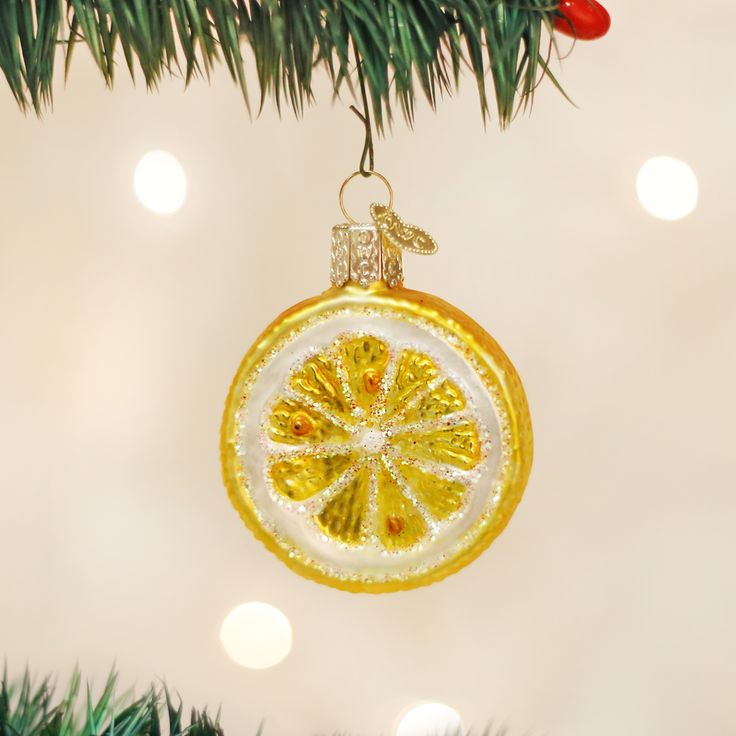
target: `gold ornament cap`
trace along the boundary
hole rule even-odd
[[[332,228],[332,241],[330,279],[334,286],[341,287],[349,283],[355,283],[365,288],[378,281],[383,281],[390,287],[395,287],[403,283],[403,266],[401,250],[392,245],[385,240],[375,224],[343,223]]]
[[[403,267],[402,250],[429,256],[437,251],[437,244],[427,232],[416,226],[405,223],[393,210],[393,191],[387,179],[380,173],[373,171],[365,173],[356,171],[343,182],[339,194],[340,209],[348,221],[333,227],[330,276],[332,285],[340,288],[351,282],[365,288],[376,282],[384,281],[391,288],[399,286],[403,283]],[[387,188],[389,200],[387,205],[375,203],[371,205],[370,210],[373,223],[359,223],[351,217],[345,206],[344,195],[347,185],[358,175],[373,176],[379,179]]]

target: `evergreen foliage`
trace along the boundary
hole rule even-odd
[[[299,115],[313,99],[313,74],[318,67],[326,70],[337,96],[346,88],[354,95],[354,80],[360,75],[368,92],[373,115],[379,129],[391,121],[393,108],[397,104],[407,121],[412,122],[417,94],[422,93],[434,108],[440,96],[457,90],[461,68],[468,67],[475,79],[484,120],[494,106],[499,123],[507,126],[519,108],[530,104],[535,88],[545,76],[559,87],[548,66],[554,43],[552,24],[558,0],[0,0],[0,67],[19,106],[40,113],[52,102],[52,85],[62,56],[67,76],[76,46],[86,45],[108,86],[112,87],[122,60],[133,78],[141,74],[148,88],[154,88],[164,76],[181,76],[187,85],[194,77],[209,76],[217,61],[225,64],[251,109],[253,95],[246,80],[252,68],[259,85],[258,109],[271,97],[280,109],[286,102]]]

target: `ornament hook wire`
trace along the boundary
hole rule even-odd
[[[360,160],[359,173],[365,178],[369,177],[373,173],[374,165],[374,151],[372,129],[372,125],[364,75],[362,66],[363,62],[359,55],[357,44],[353,37],[353,46],[357,69],[363,107],[362,114],[355,105],[350,105],[350,110],[360,119],[364,126],[365,130],[365,136],[364,145]],[[366,160],[368,163],[368,168],[366,168]]]
[[[365,176],[359,169],[344,180],[339,191],[339,205],[342,213],[350,224],[356,224],[357,222],[347,211],[344,200],[344,195],[348,184],[357,176]],[[384,184],[388,192],[389,198],[387,207],[390,212],[393,207],[393,203],[394,195],[393,190],[387,178],[378,172],[372,170],[367,173],[367,177],[376,177]]]

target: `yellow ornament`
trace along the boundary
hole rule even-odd
[[[401,220],[389,204],[371,206],[372,224],[356,223],[345,210],[341,197],[349,178],[341,188],[340,204],[348,222],[333,228],[331,271],[332,288],[285,311],[262,333],[243,359],[228,395],[222,429],[223,476],[232,502],[251,531],[288,566],[306,577],[347,591],[376,593],[408,589],[438,581],[474,560],[505,527],[524,490],[532,463],[532,430],[526,399],[516,370],[496,342],[464,313],[434,296],[403,288],[402,250],[430,254],[438,248],[428,233]]]

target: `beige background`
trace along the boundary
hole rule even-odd
[[[471,80],[434,115],[421,105],[414,134],[401,123],[377,149],[377,163],[398,189],[397,209],[435,234],[442,250],[432,259],[407,258],[408,285],[436,293],[468,312],[493,333],[516,363],[528,391],[536,429],[536,462],[527,494],[508,530],[477,563],[443,583],[405,594],[362,598],[315,585],[290,572],[245,532],[220,486],[218,434],[223,398],[241,356],[262,327],[288,305],[327,286],[329,229],[339,218],[335,197],[342,178],[354,168],[362,142],[360,127],[342,103],[331,106],[326,85],[302,123],[268,110],[252,124],[226,74],[182,92],[180,82],[166,82],[155,96],[121,78],[111,95],[84,52],[77,55],[68,88],[57,90],[55,111],[42,121],[18,113],[5,86],[0,95],[0,494],[0,647],[12,670],[68,671],[76,661],[99,681],[114,660],[127,683],[165,676],[190,703],[221,705],[230,734],[251,734],[265,715],[268,735],[293,736],[336,730],[388,735],[398,711],[417,700],[436,699],[458,708],[468,726],[503,720],[515,731],[571,736],[733,734],[736,730],[736,653],[734,392],[736,315],[733,189],[736,104],[732,66],[735,7],[730,1],[611,3],[615,30],[602,42],[578,45],[560,73],[579,110],[548,88],[541,89],[531,118],[518,119],[509,133],[483,129]],[[295,637],[292,655],[274,670],[242,670],[225,656],[217,638],[220,621],[233,606],[247,599],[271,602],[290,616]],[[676,224],[654,220],[637,203],[633,183],[640,163],[658,153],[688,160],[701,180],[700,207]],[[131,188],[132,171],[140,155],[157,147],[173,152],[188,172],[189,198],[180,213],[164,219],[141,208]]]

